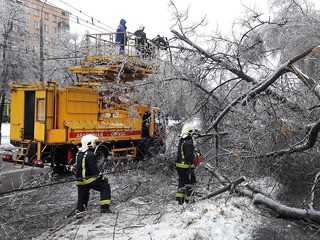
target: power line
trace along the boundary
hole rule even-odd
[[[102,27],[98,25],[90,23],[89,21],[79,17],[80,16],[75,15],[68,11],[56,6],[56,5],[47,2],[47,4],[45,4],[43,9],[51,12],[55,13],[60,16],[61,14],[62,13],[54,9],[49,8],[48,6],[52,6],[63,10],[68,12],[70,16],[69,17],[69,21],[81,25],[86,28],[88,28],[92,30],[103,32],[105,31],[110,32],[110,30]],[[39,9],[33,6],[32,7],[33,3],[27,0],[23,0],[28,4],[24,4],[21,2],[15,2],[12,0],[10,1],[20,5],[30,9],[39,10]],[[101,23],[100,21],[96,20],[97,22],[110,28],[110,27],[106,25]],[[72,17],[74,20],[75,21],[70,20]],[[84,23],[88,25],[86,25],[82,24]],[[39,6],[41,5],[36,5]],[[88,16],[90,15],[85,15]]]
[[[94,26],[100,28],[104,30],[106,30],[102,28],[95,25],[91,26],[90,24],[89,26],[79,23],[76,18],[76,21],[70,20],[69,18],[69,21],[83,26],[92,30],[99,31],[101,33],[103,33],[103,31],[95,29],[95,28],[92,27]]]
[[[69,7],[86,16],[90,18],[90,20],[87,20],[82,18],[75,14],[73,14],[69,11],[70,18],[74,18],[74,20],[73,22],[81,25],[87,28],[89,28],[95,30],[93,27],[99,28],[103,30],[109,32],[114,32],[114,29],[98,20],[81,11],[62,1],[60,1]],[[107,29],[96,24],[94,23],[97,22],[102,25],[107,27],[108,29]],[[59,8],[61,8],[57,6],[49,2],[49,4],[55,7]],[[81,20],[83,22],[89,25],[85,25],[81,24]],[[109,30],[109,29],[111,29],[113,30]],[[103,32],[101,30],[99,31]]]
[[[83,12],[82,11],[75,8],[69,4],[61,0],[58,0],[61,2],[73,9],[88,17],[92,20],[92,24],[94,25],[94,21],[96,21],[101,24],[105,26],[110,29],[112,29],[113,32],[114,30],[114,28],[107,25],[98,20],[87,14]],[[110,31],[109,29],[108,31]]]

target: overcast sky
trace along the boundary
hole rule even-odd
[[[117,1],[95,0],[47,0],[47,3],[63,8],[71,13],[70,17],[71,32],[75,32],[84,33],[86,29],[91,33],[106,32],[114,32],[121,18],[127,19],[127,31],[134,32],[140,24],[145,25],[145,31],[150,39],[156,36],[157,34],[168,37],[172,36],[170,30],[172,26],[172,21],[171,8],[169,8],[169,0],[127,0]],[[214,30],[218,24],[220,29],[225,30],[230,29],[231,23],[242,14],[244,8],[242,4],[249,6],[256,6],[261,9],[265,8],[268,0],[224,0],[220,1],[214,0],[174,0],[180,12],[190,6],[190,18],[194,21],[200,20],[202,16],[206,16],[209,23],[206,31]],[[99,28],[93,26],[91,18],[94,18],[94,23],[100,26]],[[76,23],[78,17],[80,24]],[[173,30],[178,28],[173,26]],[[87,29],[84,25],[89,26]],[[99,24],[97,20],[101,22]]]
[[[114,31],[118,25],[121,18],[126,19],[128,31],[133,32],[137,29],[140,24],[145,25],[145,30],[148,38],[153,38],[158,34],[162,36],[171,36],[170,29],[172,24],[171,19],[171,10],[169,7],[169,0],[159,0],[155,1],[149,0],[128,0],[116,1],[94,0],[47,0],[47,3],[63,8],[71,13],[71,31],[83,33],[85,29],[84,25],[91,26],[87,29],[92,33],[112,31]],[[190,18],[195,21],[200,20],[205,14],[207,19],[210,23],[210,27],[215,29],[217,21],[219,21],[219,25],[224,24],[229,24],[236,17],[240,15],[241,4],[240,0],[225,0],[221,1],[209,0],[174,0],[179,10],[183,10],[190,6]],[[100,25],[105,29],[97,28],[91,25],[91,17],[95,18],[94,23],[98,24],[96,20],[100,20]],[[256,0],[243,0],[241,1],[250,5],[250,2],[259,2]],[[80,24],[76,24],[78,16]]]

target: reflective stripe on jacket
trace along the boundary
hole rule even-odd
[[[77,165],[76,172],[76,176],[77,182],[76,180],[76,185],[86,185],[91,183],[97,180],[98,179],[99,171],[97,164],[97,159],[94,153],[89,150],[85,151],[87,152],[78,152],[76,156],[76,167]]]
[[[180,138],[178,146],[178,150],[176,163],[176,167],[181,168],[195,168],[194,162],[195,158],[194,153],[194,146],[193,141],[191,136],[189,136],[185,138]]]

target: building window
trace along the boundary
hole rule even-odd
[[[53,22],[57,22],[57,16],[53,15],[52,16],[52,20]]]
[[[49,25],[45,24],[44,25],[44,31],[48,32],[49,30]]]
[[[44,12],[44,19],[48,20],[49,18],[49,14],[46,12]]]
[[[39,22],[35,21],[34,22],[34,28],[39,29]]]
[[[37,9],[35,9],[34,14],[34,16],[39,16],[39,10]]]
[[[57,33],[57,28],[56,27],[52,27],[52,32],[53,34]]]
[[[44,48],[44,54],[45,56],[49,56],[49,52],[48,48]]]
[[[61,17],[59,24],[57,25],[61,28],[68,29],[69,28],[69,24],[67,22],[67,20],[66,20],[62,18]]]
[[[27,26],[30,27],[30,19],[28,19],[27,22]]]

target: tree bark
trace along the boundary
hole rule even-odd
[[[277,213],[279,217],[294,219],[299,220],[308,220],[320,224],[320,212],[312,209],[301,209],[287,206],[278,202],[270,197],[264,195],[260,193],[254,193],[257,192],[263,192],[258,190],[256,191],[249,190],[247,187],[243,187],[235,186],[235,192],[248,197],[252,199],[255,204],[262,204],[271,209]],[[207,163],[204,167],[213,174],[218,180],[218,181],[224,185],[228,185],[228,181],[218,170]],[[250,188],[253,189],[252,185]]]
[[[262,204],[269,208],[273,210],[281,217],[289,218],[299,220],[310,220],[320,224],[320,212],[312,209],[302,209],[290,207],[282,204],[270,198],[258,193],[259,194],[254,194],[254,196],[253,200],[255,204]]]
[[[3,117],[4,112],[5,98],[5,92],[3,91],[1,91],[1,97],[0,95],[1,100],[0,105],[0,146],[2,142],[1,143],[2,137],[2,132],[1,134],[2,129]]]

